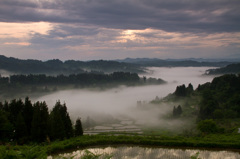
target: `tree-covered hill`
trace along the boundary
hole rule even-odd
[[[127,58],[123,60],[117,60],[120,62],[130,63],[140,65],[138,66],[151,67],[200,67],[204,66],[209,67],[223,67],[227,65],[232,64],[232,62],[226,61],[222,60],[224,61],[200,61],[196,59],[180,59],[174,60],[172,59],[166,60],[155,58],[138,58],[134,59],[130,58]]]
[[[187,86],[183,85],[177,87],[175,92],[169,95],[162,100],[166,102],[174,104],[180,104],[182,108],[182,112],[179,118],[190,118],[197,121],[197,126],[200,131],[206,133],[231,133],[237,130],[237,128],[240,128],[240,121],[239,123],[240,115],[240,74],[227,74],[219,77],[215,77],[212,81],[198,86],[197,90],[193,90],[191,85]],[[174,115],[174,108],[173,110],[173,117]]]
[[[211,83],[207,83],[199,86],[196,91],[199,92],[202,96],[202,100],[200,104],[199,118],[200,120],[209,119],[229,119],[240,118],[240,76],[238,75],[233,74],[230,74],[226,75],[222,75],[224,76],[214,78]]]
[[[200,99],[195,105],[198,111],[197,115],[199,120],[212,119],[229,119],[240,118],[240,75],[236,74],[227,74],[219,77],[215,77],[212,81],[198,86],[194,91],[192,86],[190,83],[187,88],[185,85],[177,86],[175,92],[167,96],[162,100],[173,101],[184,101],[184,103],[189,103],[187,104],[190,108],[189,102],[190,104],[192,99]]]
[[[232,64],[228,65],[225,67],[214,69],[212,69],[208,70],[207,74],[211,75],[218,74],[235,74],[240,73],[240,63],[234,63],[236,64]]]
[[[63,61],[56,59],[46,61],[34,60],[30,59],[26,60],[23,60],[11,57],[6,57],[0,54],[0,69],[6,70],[11,72],[25,74],[56,74],[54,75],[61,74],[76,74],[86,72],[103,72],[107,73],[116,72],[125,72],[144,73],[144,67],[190,67],[188,66],[195,67],[200,67],[204,66],[215,67],[222,67],[227,65],[232,64],[232,62],[222,61],[206,62],[208,61],[195,61],[191,59],[170,60],[154,59],[142,58],[132,59],[128,58],[124,60],[115,60],[109,61],[103,60],[85,61],[81,61],[71,60]]]
[[[16,73],[28,74],[32,73],[33,74],[66,74],[81,73],[95,71],[108,73],[113,72],[120,72],[118,71],[127,72],[133,72],[138,73],[143,72],[142,68],[139,66],[132,64],[120,62],[112,61],[106,61],[102,60],[94,61],[79,61],[69,60],[64,62],[57,59],[50,60],[46,61],[34,60],[27,59],[29,60],[23,60],[11,57],[9,58],[2,55],[0,55],[0,69],[1,69]]]

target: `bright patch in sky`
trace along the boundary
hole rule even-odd
[[[186,0],[182,1],[176,0],[167,0],[169,1],[157,0],[146,1],[138,0],[111,0],[111,2],[104,0],[8,0],[0,0],[0,55],[11,56],[19,58],[47,59],[56,58],[63,60],[71,59],[86,60],[93,60],[104,59],[108,60],[126,58],[181,58],[240,58],[240,1],[232,0],[204,0],[198,1]]]
[[[30,44],[31,43],[25,42],[15,42],[17,43],[11,42],[5,42],[4,45],[16,45],[25,46],[29,46]]]
[[[0,22],[0,38],[24,38],[28,39],[29,38],[34,34],[41,34],[45,35],[48,34],[49,30],[51,30],[53,27],[54,26],[50,23],[46,22],[42,22],[26,23],[12,23]]]

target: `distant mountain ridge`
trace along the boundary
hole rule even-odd
[[[156,58],[128,58],[121,60],[112,60],[108,61],[104,60],[82,61],[68,60],[64,62],[58,59],[54,59],[46,61],[36,60],[31,59],[23,60],[11,57],[7,57],[0,54],[0,69],[1,69],[16,73],[29,74],[76,74],[89,72],[102,73],[123,72],[142,73],[145,71],[145,67],[200,67],[204,66],[213,67],[223,67],[233,63],[229,61],[222,61],[214,62],[200,61],[203,59],[199,59],[196,61],[189,59],[179,59],[181,60],[173,59],[169,59],[165,60]]]
[[[229,61],[221,61],[210,59],[208,62],[207,59],[196,59],[192,58],[188,59],[166,59],[166,60],[155,58],[127,58],[122,60],[117,60],[115,61],[121,62],[137,64],[141,66],[145,66],[151,67],[149,66],[160,67],[186,67],[190,66],[197,67],[205,66],[218,67],[222,67],[233,63],[235,62]]]
[[[96,72],[102,72],[109,73],[118,71],[119,72],[133,72],[138,73],[143,71],[140,66],[128,63],[124,63],[115,61],[106,61],[102,60],[94,61],[85,61],[87,62],[81,61],[69,60],[64,62],[58,59],[55,59],[46,61],[34,60],[30,59],[26,60],[21,60],[16,58],[3,56],[4,55],[0,55],[0,69],[6,70],[11,72],[27,74],[33,73],[34,74],[71,74],[75,73]]]
[[[239,74],[240,72],[240,63],[237,63],[228,65],[225,67],[224,67],[216,69],[211,69],[207,71],[207,74],[211,75],[216,74]]]

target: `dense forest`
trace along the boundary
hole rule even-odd
[[[74,125],[73,125],[71,121],[70,117],[67,111],[67,107],[65,103],[61,104],[58,100],[53,108],[49,113],[47,104],[44,102],[37,102],[33,104],[27,96],[24,102],[20,99],[18,100],[14,99],[9,102],[5,101],[4,103],[0,103],[0,141],[3,142],[9,142],[9,141],[20,144],[24,144],[30,142],[42,142],[47,141],[49,142],[53,140],[68,138],[75,136],[83,135],[83,131],[81,122],[79,117]]]
[[[44,74],[15,75],[11,75],[10,77],[0,77],[0,96],[2,95],[6,97],[12,97],[13,95],[17,95],[21,94],[25,96],[29,96],[35,93],[47,93],[59,90],[66,89],[89,88],[99,88],[104,89],[111,88],[117,86],[123,85],[130,86],[149,85],[154,84],[162,84],[167,83],[161,79],[150,78],[142,77],[141,79],[137,73],[123,72],[114,72],[109,74],[97,73],[88,73],[74,74],[66,75],[48,76]]]
[[[14,75],[10,76],[9,80],[11,84],[35,85],[41,85],[45,84],[46,85],[50,84],[50,85],[54,84],[59,85],[69,84],[90,85],[96,84],[117,83],[124,83],[122,84],[129,82],[129,83],[134,82],[139,82],[140,78],[137,73],[123,72],[113,72],[115,73],[107,74],[96,74],[92,73],[72,74],[67,76],[63,75],[53,76],[47,76],[43,74],[41,75],[31,75],[33,74],[27,75]],[[6,78],[2,78],[5,79],[6,81]]]
[[[224,76],[214,78],[212,82],[201,85],[198,86],[197,91],[201,93],[202,95],[202,100],[200,104],[199,118],[200,120],[209,119],[227,119],[240,118],[240,75],[230,74],[228,75],[222,75]]]
[[[212,81],[198,86],[195,91],[190,83],[187,88],[185,85],[183,85],[177,87],[174,93],[165,98],[165,100],[177,102],[181,101],[181,104],[183,104],[183,110],[179,110],[180,106],[178,106],[179,108],[173,107],[173,116],[181,115],[183,111],[184,117],[196,116],[197,126],[200,132],[209,133],[231,133],[237,130],[240,126],[240,121],[239,123],[240,115],[240,74],[227,74],[219,77],[215,77]]]
[[[236,64],[232,64],[228,65],[225,67],[214,69],[207,70],[207,74],[211,75],[220,74],[233,74],[240,73],[240,63],[234,63]]]

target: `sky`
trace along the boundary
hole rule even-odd
[[[71,59],[78,60],[97,60],[102,59],[106,60],[130,58],[158,58],[165,59],[170,58],[174,59],[191,58],[240,59],[240,0],[0,0],[0,55],[4,55],[8,57],[14,57],[22,59],[37,59],[41,60],[54,59],[67,60]]]

